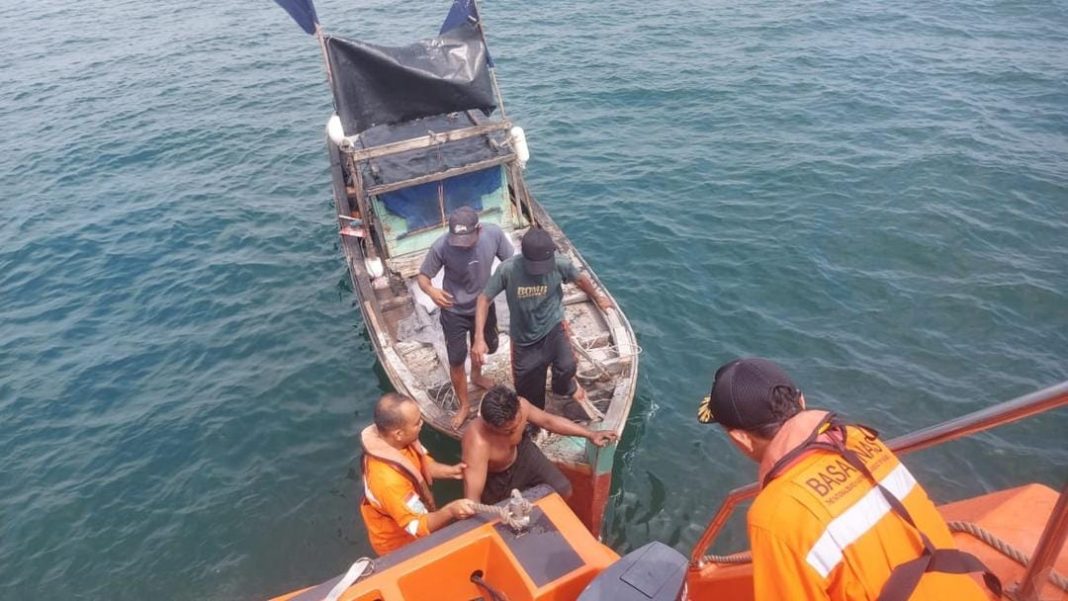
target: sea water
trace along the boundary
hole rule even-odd
[[[509,117],[525,128],[531,149],[528,183],[629,315],[643,349],[638,393],[617,456],[604,540],[622,552],[658,538],[687,553],[727,490],[754,480],[756,467],[738,454],[717,428],[698,425],[694,414],[718,364],[742,354],[772,357],[794,374],[810,405],[836,410],[894,436],[1068,379],[1068,13],[1063,2],[862,0],[815,2],[492,0],[482,9]],[[370,549],[356,511],[360,494],[357,433],[370,422],[370,405],[389,387],[362,324],[338,249],[323,130],[332,106],[317,45],[272,2],[175,3],[44,0],[0,5],[0,598],[251,599],[277,594],[335,576]],[[1061,487],[1068,462],[1063,411],[909,457],[908,464],[938,501],[1035,481]],[[318,14],[327,31],[395,46],[434,34],[449,2],[321,1]],[[456,460],[456,443],[428,431],[426,441],[441,460]],[[745,547],[739,519],[722,542],[723,552]],[[459,494],[454,485],[437,487],[441,499]]]

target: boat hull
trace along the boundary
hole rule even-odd
[[[575,599],[595,576],[618,559],[618,555],[591,536],[584,524],[579,521],[561,498],[546,487],[531,491],[535,506],[529,531],[517,535],[497,520],[479,516],[454,524],[374,561],[374,572],[342,593],[338,601],[348,601],[492,598],[487,590],[472,581],[472,574],[478,574],[484,582],[509,599],[536,601],[562,601]],[[274,601],[321,601],[337,582],[339,577],[313,587],[278,597]]]

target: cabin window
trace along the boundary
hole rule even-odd
[[[491,168],[399,190],[374,197],[372,202],[383,228],[389,255],[393,257],[427,249],[447,228],[448,215],[454,210],[462,206],[470,206],[480,212],[480,220],[484,223],[495,223],[510,230],[511,216],[504,167],[497,166]]]

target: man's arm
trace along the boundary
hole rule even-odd
[[[473,516],[475,511],[470,500],[465,499],[458,499],[449,503],[440,509],[427,515],[427,527],[430,532],[434,532],[455,520],[464,519]]]
[[[373,492],[384,510],[395,523],[415,538],[424,536],[439,529],[454,520],[469,517],[475,512],[468,499],[461,499],[450,503],[435,512],[429,512],[411,484],[406,482],[383,487],[377,487]]]
[[[611,302],[607,296],[599,291],[590,277],[586,274],[581,274],[575,281],[576,285],[590,297],[603,311],[607,311],[612,308]]]
[[[507,234],[498,228],[499,241],[496,255],[502,262],[513,256],[515,252],[514,248],[509,239]]]
[[[472,358],[480,364],[484,364],[488,350],[484,334],[485,326],[488,315],[490,299],[483,293],[478,296],[476,304],[474,339],[471,349]]]
[[[550,414],[529,403],[525,398],[520,401],[528,407],[528,420],[535,425],[557,434],[568,436],[577,436],[587,438],[597,446],[602,447],[606,444],[617,439],[617,435],[613,432],[591,430],[562,417]]]
[[[430,277],[420,272],[417,276],[417,282],[419,286],[431,299],[436,305],[442,308],[447,308],[452,307],[454,303],[452,295],[444,290],[433,286]]]
[[[484,489],[488,471],[488,464],[489,448],[487,443],[479,437],[474,430],[478,425],[472,424],[465,433],[462,439],[462,463],[466,466],[464,472],[464,495],[467,500],[479,502]]]
[[[423,460],[429,462],[428,467],[428,471],[433,479],[462,479],[464,470],[466,465],[462,462],[452,465],[442,464],[435,461],[427,455]]]

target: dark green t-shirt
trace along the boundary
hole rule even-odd
[[[491,300],[503,290],[506,294],[510,315],[510,335],[514,343],[522,345],[536,342],[548,334],[553,327],[564,320],[562,283],[575,281],[579,276],[577,269],[567,257],[557,253],[555,257],[555,269],[544,275],[537,276],[528,274],[524,267],[523,255],[516,255],[501,263],[487,283],[484,293]]]

